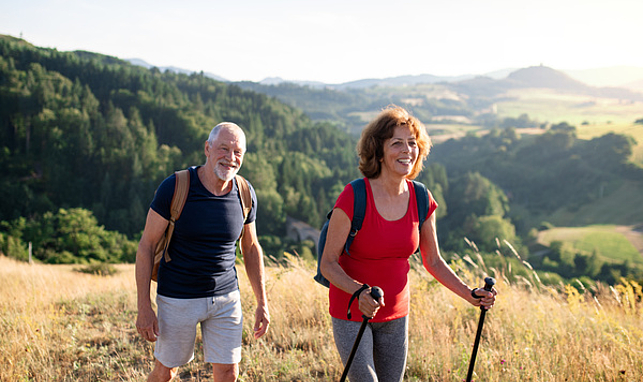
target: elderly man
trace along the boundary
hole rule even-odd
[[[189,168],[189,192],[181,214],[175,225],[174,233],[168,249],[169,262],[162,260],[158,273],[157,300],[158,319],[152,307],[150,293],[151,275],[156,247],[163,237],[170,218],[170,206],[175,187],[175,175],[171,175],[161,183],[150,206],[144,231],[138,247],[136,262],[136,277],[138,300],[137,330],[146,340],[155,342],[155,365],[147,381],[170,381],[177,373],[179,367],[193,360],[197,323],[201,325],[205,360],[213,365],[214,382],[236,381],[239,373],[238,364],[241,358],[242,314],[235,264],[237,239],[240,243],[246,269],[257,303],[253,336],[257,339],[266,333],[270,321],[264,282],[263,252],[257,238],[255,223],[256,211],[256,196],[253,188],[248,184],[252,198],[252,207],[244,221],[239,188],[235,176],[241,167],[246,148],[245,133],[234,123],[224,122],[214,127],[205,143],[206,164]]]

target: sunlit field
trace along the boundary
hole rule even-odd
[[[616,262],[629,261],[636,263],[643,263],[643,258],[635,246],[618,230],[616,226],[606,225],[604,226],[598,225],[582,227],[570,227],[554,228],[543,231],[539,234],[539,242],[544,245],[549,246],[552,241],[560,241],[564,243],[563,249],[576,252],[580,252],[590,256],[595,250],[603,254],[608,254],[609,256],[601,258],[605,261],[612,261]]]
[[[549,89],[519,89],[506,92],[507,99],[497,103],[498,116],[502,118],[507,117],[517,117],[524,113],[528,114],[529,118],[553,124],[563,122],[567,122],[573,125],[578,126],[585,122],[591,125],[608,125],[612,124],[621,125],[630,125],[636,120],[643,117],[643,104],[640,102],[565,93]]]
[[[499,294],[496,307],[487,314],[476,365],[474,381],[643,381],[643,292],[638,284],[625,282],[614,287],[600,286],[595,290],[586,290],[582,283],[543,288],[536,276],[509,283],[505,277],[512,269],[489,269],[476,258],[468,261],[458,260],[451,265],[471,285],[481,285],[486,274],[496,277]],[[77,273],[72,266],[28,265],[0,256],[0,381],[144,381],[151,367],[153,346],[141,340],[135,330],[136,303],[133,265],[119,265],[116,276],[100,276]],[[272,318],[269,334],[258,342],[250,338],[255,299],[241,266],[239,270],[245,318],[245,329],[241,381],[338,381],[343,368],[334,347],[326,304],[326,289],[312,281],[313,266],[292,258],[286,266],[271,265],[267,270],[267,286]],[[405,381],[463,381],[466,376],[480,311],[453,295],[413,262],[409,363]],[[195,361],[180,369],[179,381],[211,381],[211,368],[203,363],[199,338]]]

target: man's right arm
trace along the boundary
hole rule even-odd
[[[156,341],[158,334],[158,324],[156,315],[153,311],[150,296],[150,288],[155,249],[162,238],[168,225],[168,221],[152,209],[149,209],[143,234],[139,243],[136,258],[136,266],[135,270],[137,289],[137,300],[138,314],[136,324],[138,332],[148,341]]]

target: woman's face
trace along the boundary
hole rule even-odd
[[[396,126],[392,137],[384,142],[382,164],[382,173],[386,172],[392,175],[399,175],[405,177],[411,173],[417,160],[419,151],[415,136],[411,129],[406,125]]]

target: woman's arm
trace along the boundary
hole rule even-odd
[[[349,276],[341,267],[339,263],[339,259],[343,251],[346,240],[350,232],[351,226],[351,221],[347,214],[339,208],[335,208],[330,219],[327,234],[326,242],[322,256],[320,267],[322,274],[332,284],[350,295],[353,294],[361,288],[363,284]],[[383,297],[377,304],[370,295],[370,288],[365,290],[367,293],[360,293],[359,300],[359,305],[360,309],[366,316],[373,317],[379,308],[380,303],[383,307],[384,303]]]
[[[439,249],[436,228],[436,217],[433,213],[428,220],[422,226],[420,237],[420,247],[424,265],[428,272],[436,278],[439,282],[465,300],[476,306],[484,306],[488,309],[492,307],[495,302],[496,291],[489,292],[482,289],[476,289],[476,295],[484,297],[481,299],[476,299],[471,295],[472,289],[463,282],[448,265],[441,255]]]

